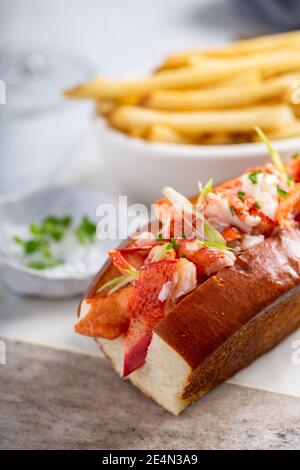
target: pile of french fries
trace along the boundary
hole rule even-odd
[[[111,126],[131,136],[145,139],[154,142],[200,145],[225,144],[251,142],[257,139],[254,127],[259,125],[271,139],[281,139],[300,135],[300,31],[260,37],[232,43],[216,49],[200,51],[190,51],[171,55],[150,75],[140,79],[123,81],[112,81],[98,77],[77,87],[65,91],[65,96],[72,98],[93,99],[97,104],[97,112],[105,117]]]

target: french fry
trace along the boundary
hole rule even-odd
[[[136,128],[132,128],[129,132],[129,135],[132,137],[144,139],[147,137],[147,129],[142,127],[134,127]]]
[[[171,90],[158,90],[149,96],[144,103],[148,107],[155,109],[168,110],[196,110],[215,109],[232,108],[253,105],[261,101],[284,96],[291,89],[291,85],[298,77],[291,75],[286,76],[282,76],[263,82],[256,83],[237,86],[227,86],[215,88],[208,90],[175,91]]]
[[[109,120],[114,127],[127,132],[136,127],[144,128],[148,129],[155,125],[169,126],[186,135],[195,137],[207,132],[251,132],[254,126],[258,126],[264,129],[271,129],[290,124],[295,121],[294,115],[290,108],[286,105],[277,105],[279,106],[259,107],[253,107],[248,109],[194,112],[175,112],[157,111],[135,106],[120,106],[110,115]]]
[[[193,88],[208,84],[232,76],[237,73],[255,68],[262,71],[271,69],[275,73],[281,73],[289,70],[294,67],[300,67],[300,56],[299,51],[295,50],[280,52],[273,52],[263,55],[246,57],[224,61],[216,61],[201,67],[190,67],[162,72],[158,74],[146,77],[144,79],[128,81],[106,81],[100,78],[97,78],[78,87],[66,91],[64,96],[76,98],[90,98],[99,100],[104,99],[121,99],[126,96],[133,97],[138,97],[159,89],[182,89]]]
[[[114,101],[110,100],[105,100],[97,102],[96,107],[96,113],[105,116],[109,115],[113,110],[115,108],[116,104]]]
[[[101,100],[104,99],[122,99],[128,95],[134,95],[139,96],[160,88],[182,88],[195,87],[201,84],[211,83],[217,80],[233,75],[234,69],[228,69],[222,71],[219,64],[211,65],[204,70],[200,68],[188,68],[172,71],[162,72],[156,75],[145,77],[144,79],[128,81],[106,81],[101,78],[96,78],[88,82],[74,88],[65,91],[65,96],[70,98],[91,99]]]
[[[181,134],[177,131],[169,126],[159,125],[155,125],[151,127],[146,135],[147,139],[153,142],[161,142],[179,144],[195,144],[196,141]]]
[[[265,52],[300,45],[300,31],[273,35],[261,36],[257,37],[230,43],[222,47],[200,51],[194,50],[177,53],[171,55],[164,61],[160,67],[160,70],[164,70],[172,68],[188,66],[195,63],[199,59],[203,57],[220,58],[227,58],[239,56],[239,55],[254,54],[258,52]]]
[[[300,104],[298,105],[293,105],[292,107],[295,117],[300,119]]]
[[[270,138],[286,138],[299,135],[300,107],[295,100],[295,84],[300,79],[300,31],[275,35],[265,36],[237,42],[216,49],[200,51],[191,51],[171,55],[154,74],[139,79],[120,81],[106,80],[99,77],[64,92],[66,97],[81,99],[92,99],[96,101],[96,112],[103,115],[112,127],[127,133],[131,136],[145,139],[154,142],[165,142],[178,144],[213,145],[256,141],[256,136],[253,130],[253,126],[260,126],[267,132]]]
[[[243,132],[237,133],[218,133],[214,132],[216,133],[211,133],[203,135],[198,142],[198,144],[203,145],[220,145],[237,144],[244,143],[252,141],[253,133],[247,132],[248,133]]]
[[[228,86],[232,85],[247,84],[259,83],[262,79],[261,74],[258,70],[252,69],[253,70],[248,70],[244,72],[241,72],[226,79],[222,80],[222,85]],[[219,85],[218,81],[216,84],[213,84],[212,88],[215,86],[219,86]]]
[[[288,138],[293,137],[300,136],[300,121],[296,121],[296,122],[289,124],[291,125],[281,127],[277,129],[271,130],[267,133],[269,138],[275,140]]]

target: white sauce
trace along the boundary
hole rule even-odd
[[[54,257],[65,261],[56,267],[40,270],[30,270],[42,276],[57,278],[64,278],[71,277],[82,278],[91,276],[97,273],[101,265],[106,258],[106,251],[103,247],[103,242],[96,239],[92,243],[80,244],[72,231],[67,231],[61,241],[51,241],[49,247]],[[27,225],[19,225],[7,223],[1,225],[0,230],[0,251],[1,255],[5,260],[21,267],[27,269],[26,264],[34,260],[41,259],[41,254],[26,255],[21,247],[14,241],[14,237],[18,236],[23,239],[27,240],[33,237],[28,230]]]

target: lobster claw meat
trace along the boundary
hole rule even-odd
[[[153,329],[156,325],[165,315],[166,309],[166,302],[159,299],[159,295],[165,283],[172,283],[177,264],[177,260],[163,260],[163,261],[152,263],[144,267],[140,272],[139,278],[131,285],[128,299],[127,308],[128,315],[130,319],[129,326],[124,339],[124,366],[123,375],[125,377],[145,363],[148,348],[151,341]]]
[[[90,298],[85,299],[81,302],[80,309],[80,317],[78,321],[75,325],[75,331],[83,335],[93,337],[100,337],[108,339],[115,339],[127,331],[129,323],[129,319],[127,315],[127,306],[128,290],[131,288],[129,287],[110,295],[102,296],[96,295]]]

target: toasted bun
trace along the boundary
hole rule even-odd
[[[283,231],[239,256],[234,266],[230,268],[226,268],[210,278],[181,300],[175,307],[155,328],[144,366],[129,375],[129,379],[142,391],[174,414],[180,413],[187,405],[201,396],[242,368],[250,364],[255,358],[271,348],[287,335],[300,325],[300,230],[294,229],[289,231]],[[123,351],[122,338],[113,341],[98,339],[99,344],[117,372],[121,373],[123,360]],[[109,263],[98,277],[95,284],[99,285],[106,281],[112,269]]]

